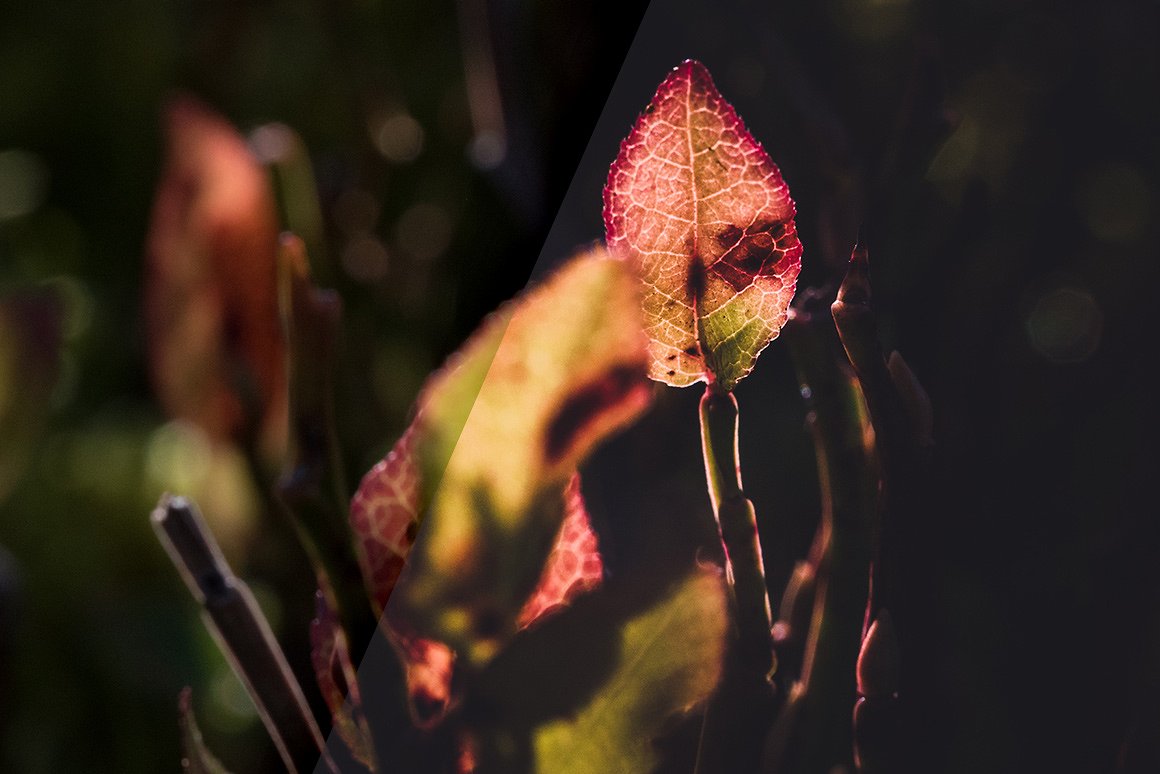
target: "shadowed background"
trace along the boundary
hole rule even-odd
[[[901,350],[930,393],[936,412],[936,492],[925,537],[933,571],[913,585],[928,610],[921,658],[928,724],[916,738],[933,771],[1111,771],[1125,737],[1160,737],[1160,539],[1148,480],[1157,468],[1149,316],[1155,284],[1160,151],[1156,4],[1121,0],[1102,4],[877,2],[654,4],[630,53],[643,2],[567,7],[510,3],[24,3],[0,2],[0,724],[0,769],[25,772],[170,770],[177,766],[176,691],[189,683],[209,743],[235,772],[277,770],[260,726],[147,527],[146,514],[164,488],[211,489],[219,496],[217,529],[238,572],[250,579],[314,697],[304,649],[312,586],[305,559],[282,524],[265,516],[243,463],[160,410],[151,385],[142,312],[145,240],[163,158],[162,109],[177,91],[193,92],[244,132],[278,121],[295,130],[309,152],[321,214],[314,256],[322,281],[341,290],[347,309],[338,427],[352,484],[390,446],[423,379],[497,303],[525,285],[547,237],[546,261],[602,235],[599,190],[618,143],[669,67],[697,56],[779,165],[798,205],[805,287],[834,281],[864,223],[886,344]],[[606,522],[610,563],[665,559],[683,550],[679,529],[658,546],[651,525],[695,518],[707,507],[694,417],[699,391],[664,391],[650,416],[593,460],[587,485],[595,517]],[[774,598],[811,538],[818,505],[813,458],[789,357],[775,342],[740,389],[742,469],[761,521]],[[629,52],[603,122],[596,122]]]

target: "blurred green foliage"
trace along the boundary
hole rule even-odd
[[[178,758],[176,688],[188,683],[209,745],[237,772],[273,770],[273,751],[148,528],[145,517],[162,488],[183,483],[208,465],[195,437],[168,423],[151,397],[140,312],[144,238],[162,155],[161,109],[174,90],[192,90],[245,131],[276,120],[294,128],[309,151],[325,226],[320,281],[340,289],[348,309],[339,416],[348,472],[357,478],[389,447],[424,376],[499,302],[523,285],[639,20],[644,3],[487,4],[508,134],[505,161],[491,170],[473,127],[457,14],[471,3],[306,2],[0,2],[0,299],[47,290],[59,301],[61,349],[52,383],[33,395],[47,410],[33,436],[12,435],[0,420],[0,481],[13,472],[0,512],[0,769],[24,772],[173,770]],[[695,55],[720,74],[718,85],[772,151],[798,203],[805,286],[832,280],[860,220],[868,224],[887,345],[902,349],[936,404],[937,488],[946,495],[923,536],[935,571],[913,593],[931,603],[925,650],[907,662],[924,677],[922,747],[932,771],[1105,770],[1134,717],[1155,717],[1160,706],[1160,577],[1155,560],[1160,541],[1149,484],[1156,466],[1152,303],[1160,185],[1160,53],[1154,43],[1160,12],[1148,2],[830,2],[735,5],[711,15],[693,4],[666,17],[673,49],[656,57],[628,104],[639,107],[671,63]],[[660,561],[689,545],[670,504],[702,502],[694,395],[662,395],[654,412],[596,460],[588,492],[595,516],[616,519],[609,563]],[[812,458],[788,360],[772,351],[738,393],[755,434],[740,440],[775,594],[809,543],[817,510]],[[238,539],[260,541],[240,564],[296,662],[303,665],[312,588],[303,556],[282,524],[266,521]],[[12,325],[0,325],[0,413],[12,404],[14,372],[26,368]],[[599,168],[589,189],[591,227],[575,243],[599,236]],[[630,114],[598,155],[611,161]]]
[[[617,62],[590,62],[600,40],[622,47],[636,25],[630,18],[622,29],[600,23],[609,8],[519,12],[521,46],[549,45],[537,32],[574,37],[554,61],[569,80],[549,68],[519,76],[514,104],[534,102],[534,113],[508,130],[522,135],[526,190],[507,187],[469,157],[474,131],[466,93],[458,7],[453,3],[122,3],[3,4],[0,11],[0,295],[50,292],[60,308],[62,342],[50,383],[35,386],[47,420],[32,430],[0,422],[4,489],[0,496],[0,543],[5,549],[0,640],[0,769],[26,772],[171,770],[178,763],[177,688],[189,682],[207,738],[236,772],[267,770],[276,760],[241,689],[204,631],[143,518],[162,489],[215,485],[240,515],[216,528],[233,534],[235,568],[248,576],[314,696],[305,651],[313,588],[303,555],[282,523],[252,523],[259,498],[238,459],[221,461],[195,430],[165,422],[149,383],[141,310],[145,236],[163,154],[162,108],[177,91],[192,91],[246,132],[274,120],[291,126],[308,148],[323,214],[320,279],[341,289],[347,309],[340,431],[354,480],[390,446],[424,377],[486,312],[525,283],[551,209],[549,202],[571,175],[546,167],[540,141],[552,140],[565,168],[573,165],[589,128],[570,123],[575,112],[590,122]],[[9,377],[27,365],[13,353],[26,343],[0,325],[0,409],[8,415],[10,393],[29,382]]]

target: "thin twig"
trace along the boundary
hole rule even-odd
[[[220,550],[193,503],[184,498],[164,495],[151,517],[157,535],[193,596],[203,608],[205,621],[231,666],[248,691],[284,763],[291,772],[312,772],[323,753],[323,739],[302,692],[268,624],[246,584],[234,576]],[[329,768],[335,770],[327,757]]]
[[[817,771],[850,761],[851,738],[849,714],[855,699],[853,678],[867,594],[872,524],[876,502],[876,471],[873,459],[873,436],[857,382],[839,360],[841,355],[830,320],[799,309],[783,329],[810,410],[808,420],[815,447],[822,508],[819,530],[820,557],[816,562],[816,589],[808,635],[802,658],[800,681],[791,689],[793,713],[785,713],[772,733],[766,760],[766,771]]]

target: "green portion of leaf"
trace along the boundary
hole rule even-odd
[[[650,339],[650,377],[677,387],[701,381],[716,381],[728,391],[753,368],[758,354],[778,335],[795,288],[802,249],[794,223],[795,207],[777,167],[715,87],[705,66],[687,60],[669,74],[621,147],[604,191],[604,216],[608,249],[638,265],[644,286],[643,303],[645,329]]]
[[[701,334],[705,345],[707,365],[726,389],[730,389],[751,370],[758,354],[776,334],[786,317],[782,316],[775,318],[776,323],[772,324],[753,310],[761,307],[763,299],[746,297],[753,296],[753,292],[743,292],[736,299],[701,319]],[[787,308],[793,290],[784,296]]]
[[[628,621],[623,628],[616,670],[592,699],[574,718],[552,721],[537,731],[534,744],[537,771],[558,774],[601,774],[614,771],[648,772],[656,765],[652,741],[670,715],[689,708],[708,697],[719,680],[726,627],[726,598],[722,580],[706,571],[690,577],[668,597],[642,615]]]
[[[577,600],[573,606],[516,639],[484,674],[479,686],[489,713],[483,721],[490,735],[485,770],[510,771],[521,765],[540,773],[573,774],[650,771],[657,763],[653,742],[675,713],[686,711],[709,696],[720,679],[727,623],[726,588],[717,569],[699,569],[669,588],[641,590],[647,583],[620,583]],[[496,744],[512,734],[525,735],[523,751],[520,743]]]
[[[183,752],[182,771],[188,774],[228,774],[227,770],[206,747],[192,711],[191,700],[191,690],[187,687],[181,693],[179,700],[179,722]]]
[[[564,517],[562,492],[578,463],[599,440],[635,416],[648,402],[650,392],[645,375],[645,341],[640,331],[638,285],[629,267],[598,250],[567,263],[544,284],[494,315],[420,397],[421,411],[415,449],[427,512],[411,561],[396,594],[421,635],[448,643],[470,662],[485,663],[516,630],[518,614],[534,588]]]
[[[418,401],[420,415],[415,422],[418,438],[416,442],[421,484],[419,511],[423,511],[432,502],[485,381],[515,310],[515,305],[510,303],[490,314],[462,348],[456,352],[426,386]]]

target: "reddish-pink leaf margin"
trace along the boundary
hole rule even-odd
[[[413,455],[415,436],[421,425],[421,413],[387,455],[365,475],[351,503],[351,523],[359,553],[359,559],[376,614],[383,614],[415,540],[421,512],[419,470]],[[598,587],[603,575],[603,563],[581,492],[579,474],[574,474],[564,491],[565,516],[538,585],[519,614],[518,627],[527,628],[567,606],[577,596]],[[371,757],[369,739],[344,633],[319,593],[318,614],[311,627],[312,658],[319,686],[333,715],[335,726],[356,757],[369,764]],[[404,620],[392,619],[387,622],[403,658],[414,721],[423,728],[436,722],[450,702],[454,653],[442,643],[413,635]]]
[[[779,334],[796,286],[802,250],[794,222],[795,207],[777,166],[716,88],[706,67],[689,59],[670,72],[622,145],[604,190],[604,216],[607,246],[616,256],[634,261],[642,277],[645,327],[650,339],[650,378],[675,386],[715,380],[726,390],[751,371],[758,354]]]

